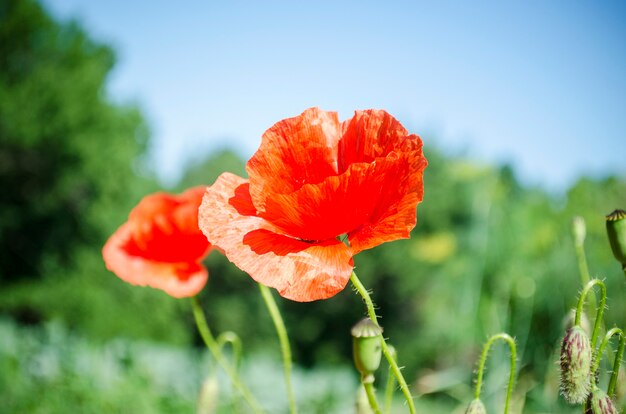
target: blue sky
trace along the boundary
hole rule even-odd
[[[311,106],[338,111],[341,119],[349,118],[355,109],[382,108],[396,116],[411,132],[420,134],[425,142],[487,162],[510,162],[526,183],[561,190],[582,174],[601,176],[611,173],[626,175],[626,2],[557,1],[493,2],[270,1],[254,2],[79,0],[44,0],[44,4],[60,19],[77,18],[95,38],[112,45],[118,51],[118,63],[110,79],[110,92],[116,100],[140,104],[153,131],[152,158],[161,179],[172,184],[190,159],[200,159],[213,150],[230,146],[246,158],[257,149],[262,133],[279,119],[296,115]]]

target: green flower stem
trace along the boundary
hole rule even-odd
[[[259,284],[260,291],[270,314],[276,329],[280,344],[283,360],[284,374],[289,403],[290,413],[293,414],[297,413],[297,406],[293,390],[291,377],[292,365],[292,357],[286,328],[279,310],[271,292],[267,286]]]
[[[584,248],[584,237],[580,240],[575,240],[575,249],[582,285],[584,286],[589,283],[591,279],[587,263],[586,256]],[[596,303],[595,296],[592,296],[589,300],[590,307],[596,309]]]
[[[214,338],[207,323],[205,316],[198,298],[199,297],[195,296],[191,298],[192,304],[193,312],[197,328],[205,344],[217,362],[227,374],[233,385],[241,394],[245,400],[250,406],[255,413],[264,413],[263,409],[250,392],[240,380],[235,370],[229,365],[221,352],[221,347]]]
[[[509,346],[511,355],[510,370],[509,378],[506,395],[504,414],[508,413],[513,387],[515,371],[516,357],[516,347],[515,342],[512,337],[505,333],[500,333],[490,337],[484,346],[479,363],[476,384],[475,395],[475,399],[480,399],[484,369],[489,350],[493,343],[498,340],[504,340]]]
[[[585,285],[582,291],[577,305],[574,325],[580,325],[581,317],[583,310],[586,297],[593,287],[597,285],[601,287],[601,297],[599,306],[597,310],[593,331],[591,338],[591,346],[592,350],[595,350],[597,339],[602,322],[603,314],[606,303],[606,287],[604,283],[598,279],[593,279]]]
[[[227,331],[222,333],[217,337],[216,341],[218,345],[220,352],[221,353],[226,345],[230,344],[233,354],[234,366],[234,370],[237,375],[239,374],[239,369],[241,360],[242,350],[242,345],[241,340],[237,334],[231,331]],[[235,393],[231,396],[232,412],[239,412],[238,407],[238,397]]]
[[[362,384],[366,392],[366,393],[370,407],[372,408],[375,414],[381,414],[381,413],[376,396],[373,384],[373,382],[369,381],[362,381]]]
[[[591,372],[595,374],[597,372],[605,347],[613,336],[618,335],[619,339],[618,348],[615,357],[612,373],[607,392],[608,396],[612,398],[614,397],[616,383],[620,368],[622,358],[623,358],[626,337],[621,329],[617,328],[613,328],[608,331],[600,345],[597,353],[594,359],[594,363]]]
[[[584,249],[584,245],[581,243],[575,242],[575,248],[577,259],[581,280],[583,285],[587,284],[591,279],[587,264],[586,255]]]
[[[415,414],[416,413],[412,395],[411,394],[407,384],[382,334],[381,333],[380,338],[382,351],[399,385],[408,405],[411,414]],[[369,294],[355,273],[356,272],[352,272],[350,279],[353,285],[362,298],[366,305],[369,318],[378,325],[377,317],[374,305]]]
[[[387,380],[385,392],[385,401],[384,410],[386,414],[389,414],[391,411],[393,399],[393,393],[394,389],[395,381],[391,367],[389,367],[389,371],[387,376]]]
[[[230,344],[233,350],[233,358],[235,362],[235,370],[238,370],[240,364],[242,352],[242,345],[241,340],[237,334],[231,331],[227,331],[220,334],[217,338],[217,343],[221,351],[226,344]]]

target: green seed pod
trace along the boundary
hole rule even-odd
[[[617,410],[613,402],[607,394],[602,390],[596,387],[595,386],[591,396],[591,401],[590,406],[591,410],[591,414],[618,414]]]
[[[472,401],[468,407],[465,412],[465,414],[486,414],[486,409],[484,405],[481,400],[477,398]]]
[[[622,264],[622,268],[626,270],[626,211],[622,210],[616,210],[606,216],[606,227],[609,240],[612,251],[616,259]]]
[[[380,339],[380,335],[384,330],[367,317],[359,322],[350,330],[353,337],[353,356],[355,365],[362,377],[362,382],[373,382],[374,378],[373,374],[378,368],[380,364],[382,352]]]
[[[562,343],[561,350],[561,392],[567,402],[574,404],[579,404],[585,401],[590,392],[592,375],[591,375],[592,351],[589,338],[583,329],[579,326],[574,326],[568,329]]]

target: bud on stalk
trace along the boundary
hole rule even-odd
[[[561,350],[561,392],[567,402],[573,404],[579,404],[585,401],[590,393],[592,373],[591,375],[592,352],[589,337],[581,327],[577,325],[568,329],[562,343]]]
[[[590,411],[591,414],[618,414],[617,410],[613,402],[607,394],[602,390],[596,387],[595,387],[593,391],[591,396]]]
[[[359,322],[350,330],[353,337],[353,356],[355,365],[362,377],[363,383],[374,383],[374,378],[373,373],[377,370],[380,364],[382,352],[380,335],[384,330],[367,317]]]
[[[626,272],[626,211],[619,209],[606,216],[606,227],[609,240],[612,251],[615,257],[622,265],[623,270]]]

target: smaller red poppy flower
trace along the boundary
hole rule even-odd
[[[209,253],[210,245],[198,226],[198,209],[205,191],[205,187],[196,187],[186,191],[179,196],[160,192],[146,196],[131,212],[128,219],[109,239],[103,249],[103,257],[107,268],[128,283],[141,286],[148,286],[162,290],[176,298],[192,296],[202,290],[208,278],[208,272],[200,263]]]

